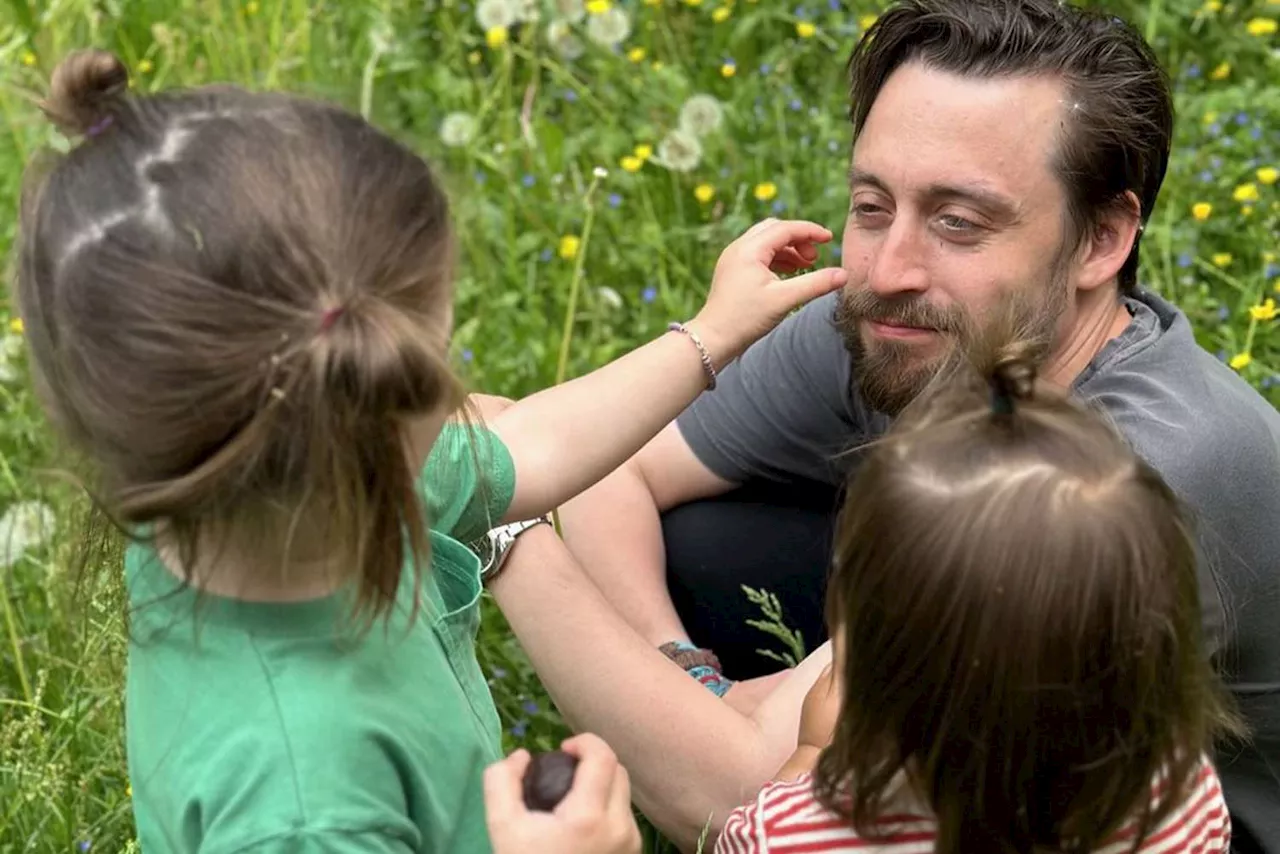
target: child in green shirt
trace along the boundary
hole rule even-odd
[[[797,306],[844,283],[842,270],[821,270],[783,281],[774,273],[809,268],[831,232],[809,222],[765,220],[722,253],[705,307],[693,320],[598,371],[519,402],[482,427],[458,415],[464,398],[447,358],[452,316],[452,234],[445,197],[424,160],[348,111],[299,98],[220,87],[147,95],[129,92],[125,66],[109,53],[86,51],[69,56],[54,72],[45,112],[81,144],[30,179],[23,199],[17,296],[40,394],[53,421],[96,465],[95,498],[133,537],[125,563],[132,615],[126,706],[129,763],[138,834],[147,852],[488,852],[481,776],[501,756],[499,719],[474,655],[483,564],[471,545],[501,522],[536,522],[631,456],[715,379],[717,371]]]

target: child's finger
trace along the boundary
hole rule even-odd
[[[811,221],[797,220],[777,220],[751,237],[751,242],[760,259],[766,263],[785,247],[829,242],[833,236],[831,231]]]
[[[607,808],[618,764],[616,756],[603,740],[591,734],[582,734],[562,743],[562,749],[579,759],[575,773],[572,787],[556,810],[587,815],[598,815]]]
[[[486,768],[483,777],[486,812],[489,821],[495,823],[507,823],[528,811],[523,802],[523,777],[532,759],[526,750],[519,749],[504,760],[494,763]]]
[[[848,273],[841,267],[823,269],[771,284],[769,288],[780,292],[788,310],[806,303],[824,294],[831,292],[844,285],[848,280]]]
[[[806,260],[800,252],[793,247],[785,247],[776,254],[769,268],[776,272],[794,272],[812,265],[812,260]]]
[[[612,786],[609,805],[610,813],[614,815],[631,815],[632,810],[631,803],[631,788],[629,778],[629,774],[624,766],[620,762],[617,766]]]

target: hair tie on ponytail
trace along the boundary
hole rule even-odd
[[[92,138],[97,136],[103,132],[113,124],[114,116],[107,115],[87,128],[84,135],[88,138]]]
[[[1012,415],[1014,411],[1014,404],[1012,395],[997,382],[993,384],[991,395],[991,407],[993,414],[1000,415]]]

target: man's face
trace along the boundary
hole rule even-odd
[[[851,171],[851,208],[843,239],[843,264],[850,274],[837,318],[847,345],[858,359],[859,382],[865,399],[877,409],[895,415],[919,392],[944,362],[963,317],[980,324],[991,308],[1015,300],[1037,331],[1051,341],[1070,320],[1073,260],[1066,246],[1065,193],[1050,167],[1069,108],[1061,82],[1045,78],[965,78],[910,63],[899,68],[882,87],[855,146]]]

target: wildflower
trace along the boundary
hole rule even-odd
[[[622,8],[611,7],[600,13],[592,15],[587,24],[587,35],[593,42],[606,47],[612,47],[622,42],[630,35],[632,27],[630,17]]]
[[[558,249],[558,253],[561,258],[567,260],[571,260],[576,257],[580,248],[581,242],[580,238],[575,235],[565,235],[560,240]]]
[[[715,189],[711,184],[704,183],[697,186],[694,191],[695,198],[701,203],[705,204],[711,201],[715,195]]]
[[[9,321],[9,328],[12,333],[16,335],[22,335],[24,332],[24,323],[21,318],[15,317]]]
[[[721,127],[724,116],[724,110],[719,100],[709,94],[697,94],[690,97],[681,108],[679,119],[679,127],[690,134],[700,137],[708,135],[716,131]]]
[[[1250,307],[1250,315],[1252,319],[1260,321],[1265,321],[1274,319],[1277,315],[1277,309],[1275,300],[1271,298],[1267,298],[1262,304]]]
[[[634,156],[642,160],[647,160],[651,158],[653,154],[653,149],[651,145],[642,143],[637,145],[634,150]]]
[[[660,71],[665,65],[660,61],[654,61],[651,66],[653,71]]]
[[[1241,370],[1248,366],[1252,360],[1251,354],[1246,352],[1235,355],[1231,358],[1229,363],[1231,368],[1237,370]]]
[[[514,16],[517,23],[535,23],[541,18],[541,5],[540,0],[511,0],[513,7]]]
[[[593,176],[599,179],[604,179],[608,177],[608,172],[603,166],[597,166],[593,168]]]
[[[616,290],[606,286],[602,286],[597,289],[597,293],[603,303],[608,307],[612,309],[621,309],[624,304],[622,297],[618,294]],[[530,714],[537,714],[537,708],[535,703],[532,708],[526,707],[526,711]]]
[[[527,721],[522,720],[517,722],[512,726],[511,733],[515,738],[523,738],[527,732]]]
[[[768,201],[774,199],[777,194],[777,186],[772,182],[763,182],[756,185],[753,192],[754,197],[758,200],[763,201]]]
[[[641,295],[641,298],[644,303],[653,303],[657,297],[656,289],[651,286],[645,288]]]
[[[1224,80],[1230,75],[1231,69],[1230,63],[1223,62],[1211,71],[1210,78],[1216,81]]]
[[[607,197],[607,201],[610,207],[615,208],[619,207],[622,202],[622,197],[616,193],[612,193]]]
[[[1212,256],[1212,263],[1220,268],[1224,268],[1230,265],[1233,260],[1233,255],[1230,253],[1217,253]]]
[[[1194,218],[1200,222],[1206,221],[1212,213],[1213,207],[1210,203],[1204,202],[1200,202],[1192,205],[1192,213]]]
[[[1261,17],[1251,19],[1247,24],[1246,29],[1251,35],[1258,36],[1263,36],[1277,33],[1277,22],[1273,19]]]
[[[570,22],[563,20],[556,20],[549,25],[546,32],[547,40],[555,52],[563,59],[570,61],[574,60],[581,56],[584,50],[581,42],[572,31]]]
[[[1280,171],[1273,167],[1262,167],[1257,170],[1256,174],[1258,181],[1265,185],[1270,185],[1275,184],[1280,176]]]
[[[585,4],[585,8],[588,14],[597,15],[607,12],[612,6],[610,0],[588,0]]]
[[[55,526],[56,518],[52,510],[47,504],[37,501],[26,501],[12,504],[0,518],[0,568],[12,567],[26,551],[36,548],[45,542]]]
[[[445,145],[451,147],[460,147],[468,145],[475,137],[477,129],[477,122],[473,116],[464,112],[452,112],[445,117],[441,124],[440,131],[441,138]]]
[[[657,158],[658,162],[670,170],[678,172],[690,172],[698,166],[702,157],[702,147],[697,137],[684,130],[678,129],[668,133],[659,144]]]
[[[91,840],[81,840],[77,845],[79,852],[86,852],[90,850],[92,846]]]
[[[462,350],[461,357],[464,362],[469,363],[474,360],[474,352],[469,348]],[[495,671],[496,676],[497,671]]]
[[[154,63],[149,59],[141,59],[138,64],[137,69],[140,74],[146,74],[151,73],[154,69]]]
[[[691,7],[697,7],[702,4],[702,0],[684,0],[685,4]]]
[[[644,162],[641,158],[629,155],[623,157],[620,162],[620,166],[626,171],[632,173],[638,172],[643,166]]]
[[[729,8],[725,6],[720,6],[715,9],[712,14],[712,20],[716,23],[721,23],[729,19],[731,12]]]
[[[868,30],[874,25],[878,18],[878,16],[874,14],[865,14],[859,20],[859,25],[862,30]]]
[[[816,27],[811,21],[799,21],[796,25],[796,29],[797,35],[801,38],[810,38],[814,36],[816,32]]]
[[[736,64],[731,58],[723,63],[720,69],[721,75],[726,78],[732,78],[736,73]]]
[[[476,20],[481,30],[488,32],[495,29],[501,29],[506,30],[516,22],[516,10],[511,0],[479,0],[476,5],[475,12]]]
[[[508,30],[504,27],[496,27],[487,30],[485,35],[487,45],[492,49],[496,49],[506,44],[508,37]]]
[[[644,5],[649,6],[657,6],[661,5],[662,0],[644,0]]]
[[[1248,183],[1239,186],[1234,190],[1233,195],[1234,200],[1238,202],[1246,202],[1257,201],[1259,197],[1258,189],[1256,185],[1252,183]]]
[[[31,67],[35,65],[37,61],[37,58],[35,54],[29,50],[24,50],[21,56],[21,61],[24,66]]]
[[[255,0],[250,0],[245,5],[245,11],[247,16],[253,16],[257,14],[260,8],[260,4]]]
[[[587,14],[583,0],[553,0],[552,4],[553,10],[553,17],[571,24],[579,23]]]
[[[646,52],[644,48],[640,47],[633,47],[628,52],[627,56],[630,61],[634,63],[640,62],[646,57]]]

